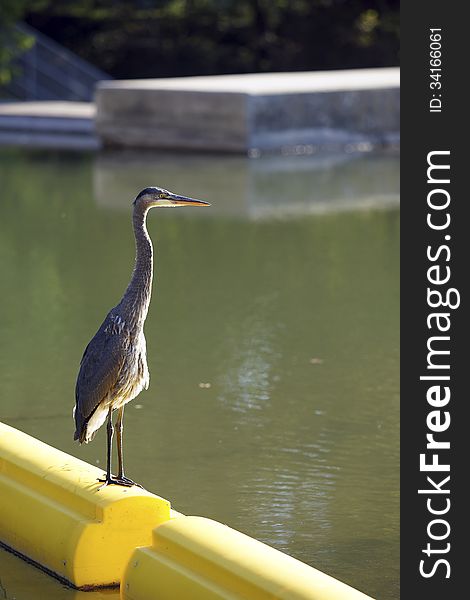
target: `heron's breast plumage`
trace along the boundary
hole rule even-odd
[[[135,337],[134,342],[129,345],[123,365],[115,385],[109,394],[110,402],[114,408],[118,408],[135,398],[143,389],[147,389],[149,385],[149,374],[146,355],[146,341],[142,329]]]

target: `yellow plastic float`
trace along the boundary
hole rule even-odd
[[[165,523],[154,529],[152,547],[135,549],[125,571],[121,585],[121,600],[173,600],[177,599],[208,600],[371,600],[368,596],[325,574],[250,537],[212,520],[195,516],[182,516]]]
[[[148,545],[152,542],[152,528],[170,518],[170,502],[138,488],[108,486],[98,490],[101,484],[96,480],[103,475],[102,470],[77,459],[7,425],[0,423],[0,542],[31,560],[78,588],[118,585],[130,555],[137,546]]]
[[[172,510],[168,501],[138,488],[106,487],[101,489],[97,477],[103,475],[101,470],[47,445],[7,425],[0,423],[0,542],[75,587],[85,589],[121,584],[121,598],[127,600],[366,600],[368,596],[305,564],[226,526],[206,518],[183,515]]]

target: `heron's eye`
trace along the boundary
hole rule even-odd
[[[161,193],[159,194],[159,198],[163,199],[167,196],[165,195],[167,194]]]

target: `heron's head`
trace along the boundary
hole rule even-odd
[[[142,190],[136,197],[134,201],[134,206],[140,206],[148,208],[162,207],[195,206],[211,206],[208,202],[203,201],[175,194],[167,190],[156,187],[149,187]]]

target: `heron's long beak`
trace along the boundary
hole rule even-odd
[[[210,206],[210,203],[204,201],[191,198],[174,194],[170,194],[168,198],[172,204],[179,206]]]

